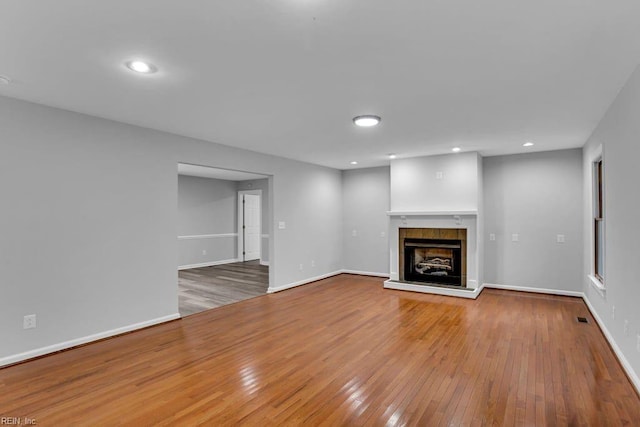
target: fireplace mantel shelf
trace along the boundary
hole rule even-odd
[[[387,211],[387,216],[444,216],[457,215],[461,216],[466,215],[477,216],[478,213],[477,210],[468,210],[464,211]]]

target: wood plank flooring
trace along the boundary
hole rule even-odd
[[[266,294],[269,284],[268,266],[262,266],[257,259],[256,261],[240,262],[215,266],[182,270],[178,271],[179,283],[179,312],[183,317],[210,309]]]
[[[184,425],[274,425],[481,426],[610,426],[640,424],[640,400],[581,299],[486,289],[476,301],[382,289],[382,279],[343,275],[282,292],[263,296],[193,315],[187,318],[0,370],[0,416],[35,417],[39,426]],[[576,316],[587,317],[589,324],[577,323]]]

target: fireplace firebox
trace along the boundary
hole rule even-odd
[[[459,286],[463,286],[462,275],[462,241],[451,239],[438,239],[408,238],[404,240],[404,279],[407,281]]]

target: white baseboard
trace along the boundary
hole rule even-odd
[[[340,271],[345,274],[363,275],[366,276],[381,277],[388,278],[390,277],[389,273],[385,273],[371,272],[352,270],[344,269]]]
[[[10,365],[30,359],[67,349],[95,341],[133,331],[166,322],[178,319],[182,316],[178,313],[118,328],[63,342],[17,354],[0,358],[0,366]]]
[[[178,266],[178,270],[182,270],[195,268],[199,268],[213,266],[233,263],[240,262],[240,260],[236,258],[235,259],[231,259],[215,261],[211,261],[203,263],[194,264]]]
[[[640,379],[626,358],[602,320],[597,313],[595,309],[590,302],[586,295],[583,295],[583,299],[591,314],[593,316],[597,323],[621,364],[632,384],[640,395]]]
[[[473,290],[465,290],[450,288],[422,285],[415,285],[415,284],[399,282],[391,280],[384,281],[384,288],[389,289],[408,291],[431,294],[465,298],[470,299],[475,299],[479,296],[483,289],[483,286]]]
[[[269,266],[269,261],[260,260],[260,265],[265,266]]]
[[[266,293],[274,293],[313,282],[327,278],[341,274],[342,270],[337,271],[318,276],[306,279],[296,282],[276,287],[269,287]]]
[[[547,294],[563,296],[570,296],[583,298],[584,294],[582,292],[551,289],[528,287],[516,286],[496,284],[488,283],[484,283],[483,286],[487,288],[501,289],[506,290],[526,292]]]

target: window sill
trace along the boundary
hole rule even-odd
[[[593,275],[589,274],[588,277],[591,285],[600,295],[600,296],[604,298],[606,291],[606,289],[603,283],[597,278]]]

